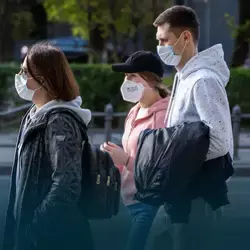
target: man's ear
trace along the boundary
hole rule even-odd
[[[190,41],[192,39],[192,35],[190,31],[188,31],[188,30],[184,32],[184,40],[186,41]]]

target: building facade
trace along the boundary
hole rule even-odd
[[[234,47],[234,39],[232,36],[232,30],[227,23],[225,16],[227,14],[234,17],[237,25],[238,15],[238,0],[176,0],[172,2],[175,4],[181,4],[192,7],[196,12],[200,20],[201,36],[200,35],[199,51],[203,50],[207,48],[216,44],[221,43],[223,46],[225,54],[225,59],[227,63],[231,62],[232,55]]]

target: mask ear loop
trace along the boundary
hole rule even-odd
[[[186,43],[180,55],[182,56],[183,52],[184,52],[186,47],[188,43],[186,41]]]
[[[179,41],[183,34],[182,32],[179,38],[178,38],[176,42],[173,46],[173,49]]]
[[[173,49],[179,41],[183,34],[184,33],[182,33],[176,42],[173,46]],[[186,41],[186,43],[180,55],[181,57],[188,43]]]

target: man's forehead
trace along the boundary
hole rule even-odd
[[[157,27],[157,31],[156,38],[158,39],[162,39],[167,37],[165,36],[167,36],[170,31],[171,33],[170,25],[167,23],[164,24]]]

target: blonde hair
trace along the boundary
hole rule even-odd
[[[167,87],[163,82],[163,79],[157,75],[151,72],[138,72],[139,76],[145,80],[150,86],[151,87],[158,91],[159,95],[163,98],[165,98],[169,96],[170,95],[170,91]]]

